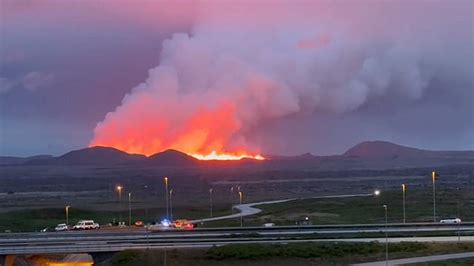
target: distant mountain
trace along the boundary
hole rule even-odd
[[[265,155],[264,157],[271,160],[316,160],[320,158],[322,156],[317,156],[310,153],[305,153],[303,154],[290,156],[274,155]]]
[[[155,165],[170,165],[168,166],[177,165],[183,165],[196,164],[200,161],[199,160],[185,153],[176,150],[170,149],[157,153],[147,158],[147,163]]]
[[[385,141],[366,141],[356,145],[345,152],[342,156],[349,157],[354,157],[370,159],[382,158],[416,158],[420,159],[427,158],[474,158],[474,151],[438,151],[424,150],[400,145]]]
[[[269,160],[259,161],[251,159],[245,159],[238,161],[201,161],[191,156],[176,150],[167,150],[148,157],[136,154],[130,154],[114,148],[106,147],[93,147],[72,151],[58,157],[47,156],[43,155],[24,158],[16,157],[0,157],[0,166],[10,165],[103,165],[107,166],[114,165],[153,166],[185,167],[190,166],[205,167],[261,167],[271,169],[317,169],[321,170],[352,169],[393,169],[397,168],[439,166],[443,165],[474,164],[474,151],[431,151],[408,147],[384,141],[365,141],[354,146],[341,155],[327,156],[318,156],[307,153],[296,156],[264,156]]]
[[[114,148],[108,147],[95,146],[95,147],[86,148],[69,152],[61,156],[52,158],[31,160],[27,161],[26,164],[49,164],[82,165],[110,165],[128,163],[134,162],[147,159],[144,155],[130,154]]]
[[[53,156],[51,155],[36,155],[38,156],[24,157],[20,157],[4,156],[0,156],[0,165],[18,165],[23,164],[29,161],[36,160],[44,160],[53,158]]]

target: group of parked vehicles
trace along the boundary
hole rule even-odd
[[[136,221],[133,226],[140,227],[147,226],[151,229],[154,229],[155,227],[164,228],[190,229],[196,228],[197,224],[191,223],[184,219],[180,219],[172,222],[165,220],[160,223],[152,223],[146,226],[143,221]],[[43,232],[57,231],[80,230],[89,230],[100,229],[100,225],[92,220],[80,220],[77,224],[71,227],[64,223],[58,224],[54,229],[46,228],[40,231]],[[439,223],[444,224],[461,224],[461,218],[449,218],[440,220]],[[272,223],[267,223],[262,226],[267,227],[272,227],[276,224]],[[125,227],[125,223],[121,222],[117,224],[117,225]],[[111,223],[110,227],[116,224]]]
[[[100,229],[100,225],[92,220],[80,220],[77,224],[71,227],[64,223],[58,224],[54,229],[46,228],[42,229],[41,232],[58,231],[78,230],[87,230]]]
[[[170,222],[168,220],[165,224],[163,221],[158,223],[151,223],[147,225],[142,221],[135,221],[134,226],[137,227],[147,227],[152,230],[155,229],[164,229],[168,228],[185,229],[191,229],[196,227],[197,225],[189,222],[184,219],[181,219]],[[73,226],[70,226],[65,223],[58,224],[54,229],[48,228],[41,230],[41,232],[51,232],[55,231],[57,232],[73,230],[89,230],[100,229],[100,225],[92,220],[81,220]],[[113,226],[122,227],[126,227],[125,222],[118,222],[114,221],[114,222],[108,224],[109,227],[115,227]]]

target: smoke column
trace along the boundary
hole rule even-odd
[[[104,120],[97,124],[90,145],[111,146],[128,152],[149,155],[168,149],[175,149],[194,155],[222,154],[245,155],[254,155],[262,152],[257,144],[248,142],[247,135],[264,121],[273,120],[300,113],[323,112],[347,113],[356,110],[368,102],[386,98],[406,101],[419,100],[429,85],[442,59],[436,44],[430,41],[440,39],[446,31],[441,25],[438,33],[419,35],[426,25],[416,19],[419,14],[410,11],[413,5],[397,8],[388,4],[371,4],[369,12],[365,8],[345,7],[341,4],[302,4],[290,5],[287,1],[270,7],[262,4],[247,5],[217,4],[205,4],[199,11],[192,30],[188,33],[176,33],[162,44],[159,65],[149,71],[147,80],[135,87],[123,99],[121,104],[105,116]]]

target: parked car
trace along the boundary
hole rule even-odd
[[[60,224],[58,224],[55,228],[54,230],[57,231],[66,231],[68,230],[68,226],[64,223]]]
[[[440,220],[440,223],[445,224],[459,224],[461,223],[461,219],[459,218],[447,218],[449,219],[444,219]]]
[[[100,227],[98,223],[96,223],[92,220],[80,220],[75,226],[74,224],[73,230],[84,230],[95,229],[99,229]]]
[[[138,221],[134,221],[136,222],[134,223],[136,227],[143,227],[144,225],[143,221],[137,220]]]
[[[46,228],[45,228],[39,231],[44,232],[54,232],[54,230],[48,227]]]
[[[195,224],[189,223],[187,220],[183,219],[178,219],[172,223],[172,227],[180,229],[192,229],[196,227]]]

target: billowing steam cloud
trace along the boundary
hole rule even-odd
[[[258,145],[250,144],[245,136],[262,122],[281,118],[292,114],[318,112],[350,112],[359,108],[368,102],[389,97],[398,100],[415,100],[421,98],[435,73],[437,60],[432,57],[437,51],[427,51],[424,46],[429,43],[415,39],[412,31],[394,30],[398,27],[405,29],[417,24],[398,24],[374,25],[375,21],[388,14],[379,15],[377,10],[372,10],[372,21],[362,19],[366,14],[349,15],[342,12],[325,16],[326,8],[288,10],[285,6],[269,10],[253,6],[236,8],[222,15],[223,7],[209,8],[199,16],[191,33],[177,33],[163,43],[159,65],[149,71],[148,80],[133,89],[113,112],[108,113],[103,121],[97,125],[91,145],[112,146],[125,151],[149,155],[170,148],[177,149],[191,154],[208,154],[212,152],[249,153],[260,152]],[[391,14],[401,23],[408,19]]]

